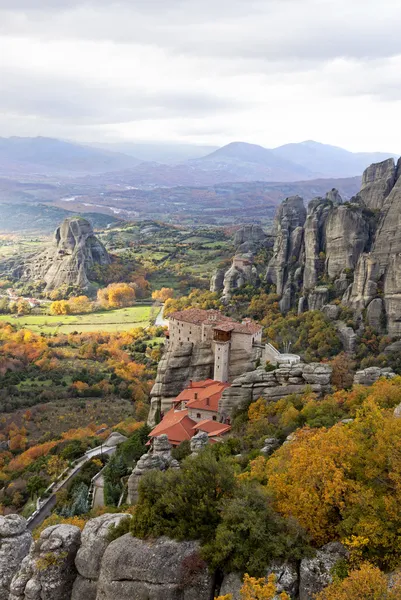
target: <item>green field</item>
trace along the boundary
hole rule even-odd
[[[157,309],[149,305],[137,305],[132,307],[96,313],[81,315],[52,316],[46,315],[29,315],[21,317],[17,317],[10,315],[0,315],[0,321],[7,322],[20,327],[24,327],[39,333],[70,333],[75,331],[80,333],[97,331],[114,332],[127,330],[137,327],[147,327],[157,314]]]

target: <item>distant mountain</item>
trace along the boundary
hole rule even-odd
[[[227,181],[270,181],[282,182],[311,179],[316,177],[316,170],[308,168],[276,155],[273,151],[258,145],[241,142],[233,142],[221,148],[202,158],[188,161],[194,167],[211,172],[224,173]]]
[[[389,153],[353,153],[342,148],[312,141],[306,141],[299,143],[292,143],[281,146],[272,150],[273,154],[279,158],[295,163],[303,168],[312,170],[321,177],[350,177],[358,175],[362,175],[363,172],[370,164],[380,162],[391,157],[397,158],[396,155]]]
[[[133,167],[141,161],[132,157],[56,139],[42,137],[30,138],[12,137],[10,138],[0,138],[0,175],[9,176],[22,176],[35,173],[46,175],[77,175],[89,173],[93,174]]]
[[[201,146],[193,144],[172,143],[162,142],[149,143],[145,142],[120,142],[118,143],[90,144],[92,146],[115,152],[119,152],[136,158],[142,161],[169,164],[180,163],[192,159],[202,157],[218,149],[216,146]]]

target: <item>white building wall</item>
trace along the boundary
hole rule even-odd
[[[188,409],[188,416],[193,420],[197,422],[199,422],[208,419],[213,419],[214,415],[215,416],[217,421],[217,413],[213,411],[209,411],[200,409],[194,409],[196,408],[192,409]]]

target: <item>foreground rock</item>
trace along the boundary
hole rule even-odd
[[[71,600],[72,589],[77,573],[75,565],[75,558],[79,547],[81,534],[79,528],[71,525],[57,525],[45,529],[38,540],[32,545],[29,555],[25,557],[18,572],[13,579],[10,588],[9,600]]]
[[[22,561],[28,553],[32,542],[32,536],[26,527],[26,520],[22,517],[18,515],[9,515],[7,516],[0,516],[0,600],[8,600],[10,586],[12,579],[18,570]]]
[[[102,266],[109,265],[111,260],[103,244],[95,237],[92,226],[86,219],[79,217],[73,217],[64,220],[60,227],[56,230],[53,243],[49,249],[35,256],[28,260],[22,273],[22,279],[28,281],[36,280],[45,281],[47,290],[52,290],[64,286],[73,286],[85,290],[91,288],[91,270],[97,265]]]
[[[140,540],[128,534],[116,540],[109,545],[104,553],[98,587],[97,600],[210,600],[213,596],[213,577],[209,574],[206,564],[199,558],[199,545],[195,542],[177,542],[164,537],[154,540]]]
[[[299,600],[313,600],[316,594],[332,582],[332,569],[341,559],[345,559],[348,555],[346,548],[339,542],[332,542],[322,547],[313,558],[306,558],[301,561],[300,572]]]
[[[377,381],[381,378],[391,379],[396,376],[394,372],[389,368],[370,367],[356,372],[354,378],[354,384],[358,385],[369,386],[373,385]]]
[[[250,372],[246,373],[234,380],[231,387],[224,390],[219,405],[219,413],[224,417],[231,416],[236,409],[240,409],[250,401],[254,401],[261,397],[269,401],[276,401],[291,394],[302,394],[308,389],[321,396],[331,391],[331,379],[332,369],[330,365],[321,363],[313,363],[307,364],[299,363],[292,366],[281,367],[269,372],[262,367]]]
[[[119,514],[106,514],[91,520],[87,523],[82,533],[81,540],[81,545],[76,556],[75,563],[78,575],[74,583],[71,600],[96,600],[97,588],[97,582],[99,577],[102,558],[109,543],[108,536],[112,525],[116,526],[120,523],[122,519],[127,518],[126,514],[121,513]]]

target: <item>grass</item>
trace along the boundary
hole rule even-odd
[[[151,321],[151,317],[155,316],[155,309],[149,305],[136,305],[132,307],[96,313],[81,315],[49,316],[51,315],[28,315],[20,317],[15,317],[8,315],[0,315],[0,321],[7,322],[26,328],[38,333],[70,333],[76,331],[80,333],[99,331],[112,332],[125,331],[137,327],[147,327]]]

